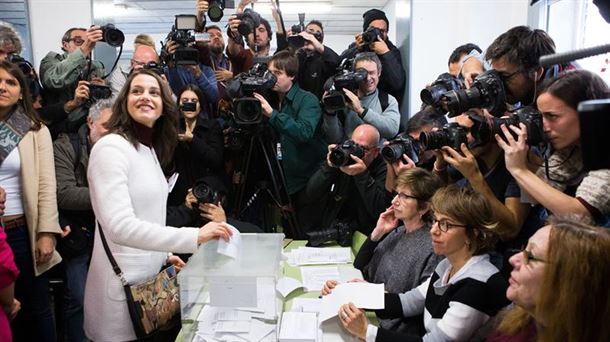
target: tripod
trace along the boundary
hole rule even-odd
[[[271,137],[264,137],[266,127],[262,125],[257,125],[249,133],[249,138],[247,146],[247,153],[245,157],[242,161],[240,172],[241,176],[237,185],[235,208],[239,219],[243,219],[245,213],[262,195],[266,195],[280,211],[282,217],[287,226],[285,228],[288,236],[296,237],[301,236],[297,220],[292,206],[290,197],[286,189],[286,183],[282,168],[275,152]],[[269,231],[273,222],[267,217],[263,217],[263,227],[265,231]],[[258,178],[258,182],[253,186],[251,179],[254,175],[255,171],[263,171],[257,174]],[[253,194],[244,202],[247,190],[253,190]],[[262,157],[262,160],[258,160],[254,157]],[[260,163],[255,164],[256,160]]]

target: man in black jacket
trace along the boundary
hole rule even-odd
[[[363,33],[358,33],[355,37],[355,42],[350,45],[342,54],[339,59],[339,62],[346,58],[350,59],[360,52],[371,51],[376,53],[381,61],[382,67],[382,71],[378,87],[396,98],[400,104],[402,100],[406,82],[406,73],[401,61],[401,55],[398,49],[388,38],[389,22],[384,12],[376,9],[371,9],[363,14],[363,32],[375,28],[381,33],[368,45],[363,38]]]
[[[347,222],[353,230],[358,230],[367,235],[372,231],[379,215],[387,208],[391,200],[390,195],[384,188],[386,173],[386,165],[380,155],[379,143],[380,139],[379,133],[374,126],[367,124],[362,124],[355,129],[352,135],[352,141],[361,147],[365,151],[362,159],[352,155],[353,164],[337,168],[332,166],[329,160],[330,152],[336,145],[330,145],[326,163],[311,177],[306,187],[306,196],[313,203],[320,203],[317,211],[309,224],[308,230],[319,230],[332,228],[337,221]]]

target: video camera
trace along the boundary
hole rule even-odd
[[[470,131],[475,141],[468,147],[482,146],[494,141],[495,133],[501,136],[505,136],[500,126],[503,124],[508,127],[512,125],[518,127],[521,122],[526,126],[527,132],[527,144],[531,146],[535,145],[539,145],[545,142],[545,138],[544,134],[542,116],[536,109],[530,106],[526,106],[515,110],[511,116],[500,118],[484,116],[473,113],[469,113],[469,117],[475,124],[471,127]],[[511,135],[516,139],[516,134],[509,128]]]
[[[357,91],[359,83],[365,81],[368,75],[367,71],[363,67],[352,71],[353,59],[344,59],[338,69],[338,73],[327,80],[324,89],[329,92],[322,99],[322,103],[325,111],[330,114],[336,114],[336,112],[346,108],[346,99],[342,89],[347,89],[353,92]]]
[[[351,228],[347,222],[338,221],[333,224],[333,227],[325,230],[308,232],[306,234],[308,238],[308,242],[307,246],[316,247],[320,246],[328,242],[336,241],[340,246],[345,247],[351,246],[352,240],[352,232]]]
[[[121,46],[124,42],[125,38],[123,32],[118,29],[112,24],[109,23],[100,27],[102,33],[102,37],[101,41],[104,42],[113,47],[117,47]]]
[[[403,154],[410,158],[416,165],[419,161],[419,157],[420,149],[419,142],[415,141],[412,137],[405,133],[402,133],[392,140],[385,146],[381,150],[381,154],[384,160],[388,163],[394,163],[402,158]]]
[[[445,125],[440,130],[432,132],[421,132],[419,140],[424,151],[439,149],[445,146],[449,146],[458,151],[460,151],[460,147],[462,143],[467,144],[467,133],[464,127],[461,126],[457,123],[453,122]]]
[[[351,140],[347,140],[344,142],[334,147],[331,151],[329,156],[329,160],[332,166],[336,168],[349,165],[354,164],[354,160],[352,159],[350,155],[353,155],[359,158],[363,158],[364,154],[364,149],[353,141]]]
[[[502,116],[506,109],[506,95],[502,79],[496,70],[489,70],[476,77],[469,89],[452,90],[447,92],[442,95],[442,99],[443,105],[449,113],[449,117],[453,117],[461,114],[472,108],[482,108],[487,109],[493,116]]]
[[[260,101],[252,96],[254,92],[261,94],[265,93],[273,87],[277,81],[277,77],[267,70],[267,64],[263,63],[257,63],[247,72],[241,73],[229,81],[226,88],[226,92],[233,100],[233,110],[235,122],[242,125],[249,125],[261,123],[263,115]]]
[[[463,89],[464,87],[462,80],[448,73],[443,73],[428,87],[420,91],[420,97],[423,102],[428,105],[437,106],[442,99],[445,94],[450,91],[457,91]]]
[[[249,8],[247,8],[241,13],[236,15],[237,19],[239,19],[240,23],[238,26],[238,31],[242,36],[247,37],[249,33],[255,32],[256,28],[261,24],[261,18],[260,14]]]
[[[167,50],[166,46],[162,46],[161,59],[173,66],[180,65],[198,65],[199,61],[199,53],[197,49],[191,47],[195,41],[195,37],[193,33],[196,27],[197,20],[195,15],[182,14],[182,15],[175,15],[175,23],[167,36],[167,39],[172,41],[178,46],[171,55]]]

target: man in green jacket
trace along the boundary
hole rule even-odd
[[[308,205],[302,201],[301,194],[309,178],[319,167],[324,158],[326,145],[321,136],[318,126],[321,116],[321,110],[317,97],[311,93],[303,90],[295,83],[295,78],[298,73],[298,58],[286,51],[281,51],[273,56],[269,63],[268,70],[276,76],[277,80],[272,89],[278,100],[273,108],[262,95],[255,93],[254,96],[260,101],[263,114],[269,118],[269,124],[278,135],[281,148],[283,168],[286,180],[287,190],[291,197],[300,224],[307,217]]]
[[[88,29],[80,28],[72,28],[67,31],[62,38],[62,53],[50,52],[42,59],[40,66],[40,77],[44,90],[44,97],[45,105],[53,105],[59,103],[64,103],[72,99],[76,88],[81,80],[97,84],[105,84],[101,78],[104,74],[104,69],[102,63],[95,61],[91,61],[91,54],[97,42],[102,39],[102,32],[99,26],[93,26]],[[59,131],[68,132],[76,132],[81,125],[86,121],[88,110],[81,105],[68,113],[61,124],[66,125]],[[48,124],[59,124],[59,122],[53,122]]]

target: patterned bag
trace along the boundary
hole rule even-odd
[[[179,295],[176,273],[176,269],[172,266],[164,269],[151,279],[140,283],[131,285],[124,279],[123,274],[112,254],[109,248],[100,225],[99,232],[106,253],[114,271],[122,282],[125,293],[130,316],[136,335],[138,339],[146,338],[151,336],[170,323],[179,313],[180,308]]]

